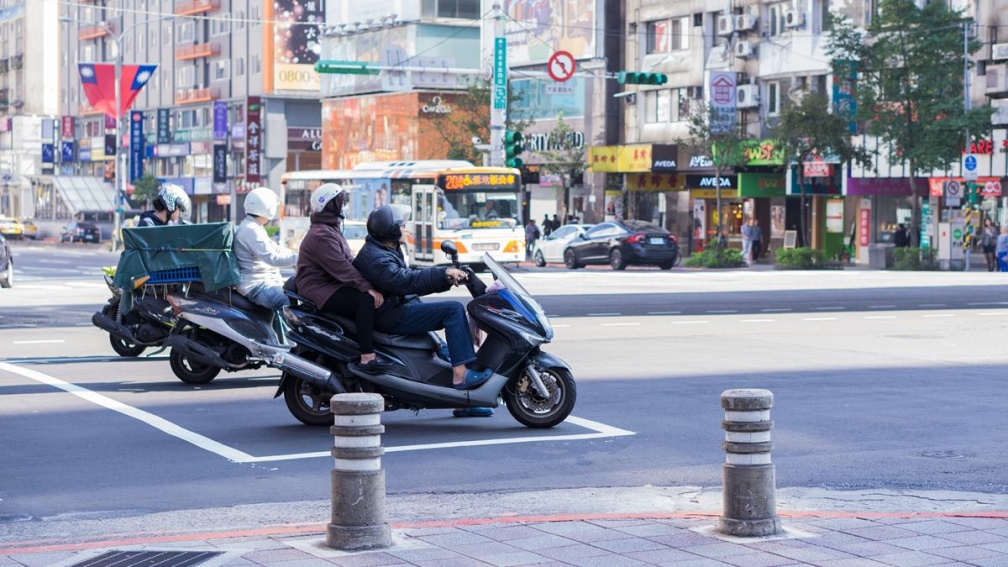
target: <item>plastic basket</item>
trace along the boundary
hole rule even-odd
[[[166,270],[153,271],[149,272],[150,278],[145,284],[160,284],[179,283],[197,281],[201,281],[201,273],[199,267],[183,267],[179,268],[174,268]]]

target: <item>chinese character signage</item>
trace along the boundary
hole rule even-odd
[[[75,117],[71,116],[63,116],[62,119],[61,134],[63,139],[71,140],[75,138]]]
[[[225,144],[215,144],[213,147],[213,183],[226,183],[226,155],[227,153]]]
[[[520,190],[521,179],[519,175],[508,173],[491,173],[474,173],[442,174],[438,176],[437,186],[445,190],[462,190],[475,191],[502,190],[515,191]]]
[[[255,96],[247,98],[246,109],[246,115],[245,182],[244,186],[249,190],[260,185],[262,181],[262,105],[260,97]]]
[[[622,146],[595,146],[589,147],[588,156],[588,169],[593,172],[649,172],[653,170],[652,144],[635,144]]]
[[[264,80],[267,93],[282,91],[312,91],[317,94],[321,90],[320,77],[314,68],[321,50],[319,25],[325,23],[325,0],[270,0],[264,3],[265,7],[263,20],[267,23],[266,35]]]
[[[214,139],[226,139],[228,130],[227,125],[227,103],[222,101],[215,101],[213,109],[213,135]]]
[[[708,91],[710,95],[709,105],[711,114],[710,119],[710,128],[712,133],[721,133],[729,131],[735,126],[736,100],[736,84],[735,73],[729,72],[710,72],[710,82]]]
[[[157,144],[167,144],[172,142],[169,123],[170,121],[170,109],[164,108],[157,110]]]
[[[132,111],[130,114],[130,158],[129,181],[132,183],[143,176],[143,169],[144,141],[143,127],[144,113],[141,111]]]

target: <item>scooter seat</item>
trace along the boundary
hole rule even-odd
[[[223,289],[212,292],[207,292],[202,286],[194,284],[190,288],[190,292],[197,296],[200,296],[227,303],[233,307],[246,312],[263,312],[271,310],[252,302],[239,293],[236,289],[230,288]]]
[[[373,341],[378,344],[392,347],[435,350],[441,345],[429,334],[407,335],[389,334],[375,330],[373,333]],[[326,314],[326,317],[332,319],[338,323],[346,330],[356,335],[356,326],[354,320],[341,315]]]

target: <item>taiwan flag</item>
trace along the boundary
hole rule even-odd
[[[94,109],[101,111],[110,116],[115,117],[115,64],[79,63],[79,72],[84,92],[89,102]],[[123,64],[121,68],[121,99],[120,116],[124,116],[145,84],[151,79],[157,66],[151,65]]]

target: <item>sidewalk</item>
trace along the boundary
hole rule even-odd
[[[205,566],[360,566],[575,565],[579,566],[666,565],[686,566],[881,565],[1008,565],[1008,517],[1003,495],[866,491],[845,499],[846,494],[821,491],[818,497],[805,500],[792,496],[778,497],[778,511],[786,533],[764,538],[730,538],[714,532],[720,509],[671,511],[680,506],[656,501],[656,489],[598,489],[600,506],[624,493],[627,505],[635,505],[643,494],[650,494],[652,501],[641,505],[642,512],[583,512],[592,502],[570,503],[574,513],[457,517],[467,502],[480,502],[482,495],[452,495],[450,507],[433,495],[417,495],[389,499],[389,513],[394,545],[388,549],[350,553],[325,547],[326,518],[311,517],[308,523],[289,522],[230,530],[223,511],[205,518],[218,521],[213,529],[182,529],[200,510],[175,513],[178,529],[162,529],[156,520],[138,519],[136,532],[119,532],[93,538],[70,535],[25,541],[9,541],[9,535],[0,536],[0,566]],[[807,511],[803,504],[837,501],[836,510]],[[691,499],[706,507],[720,496],[713,490]],[[893,507],[920,501],[913,511],[892,511]],[[868,501],[873,510],[853,511],[850,506]],[[313,515],[327,508],[327,501],[313,508]]]

